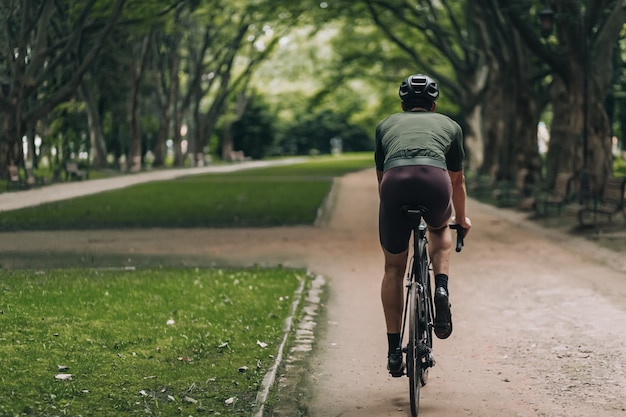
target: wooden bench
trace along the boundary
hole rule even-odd
[[[562,172],[557,175],[554,188],[552,191],[545,191],[538,193],[535,199],[535,208],[539,215],[548,215],[551,208],[556,208],[557,213],[561,213],[562,208],[568,204],[571,200],[572,188],[572,184],[575,176],[569,172]]]
[[[598,215],[605,216],[610,224],[614,214],[622,213],[626,221],[625,199],[626,177],[622,178],[609,178],[605,185],[600,198],[593,201],[587,206],[578,210],[578,218],[580,226],[585,226],[585,220],[591,217],[591,224],[596,224]]]
[[[475,198],[481,199],[486,197],[490,197],[495,185],[495,180],[487,175],[482,175],[477,178],[468,181],[467,188],[467,193]]]
[[[75,162],[69,161],[71,162],[66,162],[65,167],[65,174],[66,180],[82,180],[88,178],[88,172],[85,170],[79,169],[78,164]]]
[[[517,206],[521,208],[527,208],[532,207],[532,202],[534,201],[532,188],[529,179],[529,170],[524,168],[518,171],[514,182],[512,181],[502,181],[498,183],[497,188],[492,191],[492,196],[497,202],[498,206],[503,207],[508,207]]]
[[[245,156],[244,152],[242,151],[231,151],[230,154],[230,161],[237,162],[241,162],[250,160],[250,158]]]

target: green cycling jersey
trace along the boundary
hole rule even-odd
[[[375,161],[377,170],[384,171],[396,166],[417,165],[429,165],[457,172],[462,171],[464,155],[462,130],[458,123],[443,114],[425,111],[418,112],[405,112],[392,114],[379,123],[376,130]]]

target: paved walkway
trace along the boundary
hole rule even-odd
[[[0,194],[0,212],[13,210],[38,205],[45,203],[69,199],[85,195],[94,194],[147,182],[169,180],[180,177],[210,173],[224,173],[263,167],[292,164],[304,160],[301,158],[291,158],[272,161],[251,161],[226,165],[189,168],[167,169],[123,175],[116,177],[77,182],[69,182],[57,183],[49,186],[14,192],[7,192]]]

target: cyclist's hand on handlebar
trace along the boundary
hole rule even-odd
[[[452,220],[453,222],[461,225],[461,226],[464,230],[464,237],[466,237],[471,229],[472,225],[471,219],[469,217],[465,217],[464,216],[463,221],[457,221],[456,217],[453,217]]]

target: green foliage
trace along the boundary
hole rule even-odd
[[[371,138],[363,128],[353,125],[344,114],[332,112],[331,110],[324,110],[315,114],[304,113],[290,125],[284,133],[281,145],[285,153],[296,154],[308,154],[313,150],[326,154],[331,152],[331,140],[339,137],[342,141],[344,151],[361,151],[373,149],[373,142]]]
[[[61,415],[101,417],[115,415],[133,416],[212,415],[235,416],[250,415],[263,377],[274,362],[283,334],[283,322],[290,312],[296,288],[306,276],[303,272],[279,268],[253,270],[201,269],[188,270],[152,269],[133,271],[94,270],[0,271],[2,327],[0,338],[0,355],[6,360],[0,361],[0,416],[31,415],[46,416]],[[55,379],[58,374],[71,374],[70,380]],[[236,398],[231,406],[224,403],[228,398]]]
[[[274,118],[267,104],[261,96],[254,94],[244,113],[240,119],[233,123],[232,132],[234,139],[234,149],[243,151],[248,156],[254,159],[261,159],[268,155],[268,151],[275,140]]]
[[[40,206],[5,212],[0,220],[0,230],[40,230],[169,227],[221,227],[244,226],[260,227],[284,225],[310,224],[314,222],[318,209],[331,186],[333,177],[372,166],[371,153],[313,159],[305,163],[271,168],[248,170],[230,174],[212,174],[193,176],[171,181],[154,182],[69,200],[45,204]]]
[[[81,151],[85,154],[89,151],[90,147],[88,138],[84,134],[87,129],[86,120],[84,116],[84,104],[76,101],[69,101],[56,107],[53,112],[53,119],[47,136],[44,137],[42,142],[45,154],[48,154],[51,160],[59,159],[61,161],[71,159],[77,159]],[[53,156],[51,153],[52,148],[57,149],[57,155]]]
[[[620,157],[614,157],[613,162],[613,175],[616,177],[626,177],[626,160]]]

